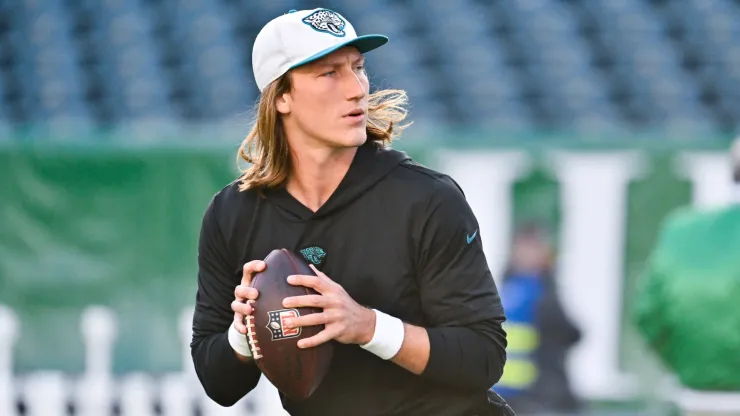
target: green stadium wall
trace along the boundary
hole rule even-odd
[[[180,370],[182,345],[177,322],[183,309],[193,305],[196,285],[196,246],[202,213],[212,195],[236,177],[235,148],[152,146],[11,144],[0,146],[0,213],[0,303],[13,308],[20,320],[20,336],[14,351],[14,368],[18,373],[51,368],[79,374],[86,364],[80,328],[81,310],[91,305],[105,305],[116,312],[119,324],[113,360],[114,373],[141,371],[157,373]],[[504,263],[511,228],[521,221],[536,219],[551,226],[561,251],[580,240],[596,241],[603,236],[585,234],[570,209],[588,209],[588,200],[624,201],[611,220],[623,235],[612,240],[618,254],[603,261],[616,261],[617,315],[605,319],[617,325],[614,368],[604,370],[651,380],[659,369],[634,333],[626,315],[640,270],[651,249],[663,218],[673,209],[690,203],[711,205],[727,199],[726,187],[711,185],[724,181],[723,142],[713,146],[676,144],[659,146],[617,142],[610,145],[538,141],[471,145],[463,144],[399,145],[423,164],[451,173],[461,183],[482,223],[481,234],[495,272]],[[598,385],[612,382],[604,377],[593,381],[587,371],[579,377],[586,395],[602,398],[630,396],[633,392]],[[566,303],[582,303],[585,291],[577,287],[590,285],[581,269],[562,286]],[[609,367],[612,351],[589,357],[600,366]],[[598,195],[599,189],[613,189],[627,171],[623,199],[618,189]],[[575,270],[583,259],[569,257],[564,262],[563,271]],[[577,319],[590,304],[568,309]],[[589,247],[575,247],[571,253],[587,253]],[[598,265],[594,270],[593,281],[600,282]]]

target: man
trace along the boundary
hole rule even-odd
[[[570,349],[580,338],[580,332],[565,313],[558,297],[556,280],[553,269],[554,255],[549,233],[537,224],[529,223],[520,228],[513,239],[511,260],[501,284],[501,295],[507,315],[507,321],[504,327],[507,333],[507,361],[502,378],[497,385],[497,391],[516,409],[518,414],[541,414],[545,413],[574,414],[579,411],[579,401],[572,391],[565,367],[567,354]]]
[[[249,284],[253,274],[265,269],[262,260],[271,250],[284,247],[306,255],[320,276],[293,276],[290,283],[315,288],[321,296],[286,298],[285,307],[318,306],[325,310],[320,314],[300,317],[289,323],[295,327],[325,323],[325,330],[300,346],[307,349],[327,341],[336,344],[331,368],[314,394],[303,402],[281,397],[285,409],[292,415],[496,415],[489,390],[501,376],[505,360],[504,312],[482,249],[477,221],[456,183],[451,178],[421,166],[388,146],[406,115],[403,91],[370,92],[363,54],[388,42],[384,35],[357,36],[351,24],[340,14],[324,9],[291,11],[269,22],[256,37],[253,52],[253,72],[261,93],[256,121],[238,154],[251,165],[238,179],[218,192],[208,205],[203,220],[199,244],[199,269],[192,353],[196,372],[208,396],[221,405],[231,406],[256,387],[261,373],[252,360],[243,319],[253,311],[247,300],[260,296]]]
[[[663,226],[656,246],[650,258],[635,302],[634,317],[639,331],[667,369],[675,375],[682,388],[677,397],[678,404],[688,415],[740,415],[740,309],[738,305],[740,298],[740,204],[740,138],[734,144],[731,154],[736,200],[730,206],[708,210],[681,209],[669,216]]]

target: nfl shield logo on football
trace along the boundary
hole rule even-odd
[[[285,320],[289,318],[295,318],[300,316],[297,310],[293,309],[285,309],[268,312],[269,320],[267,327],[271,333],[273,341],[283,339],[294,338],[299,336],[301,332],[301,328],[285,328]]]

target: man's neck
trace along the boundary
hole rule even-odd
[[[315,213],[325,203],[337,188],[348,171],[358,148],[335,149],[325,148],[304,148],[292,153],[292,170],[286,185],[286,190],[295,198]]]

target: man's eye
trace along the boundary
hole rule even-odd
[[[322,76],[332,76],[337,72],[335,71],[330,71],[323,73]]]

